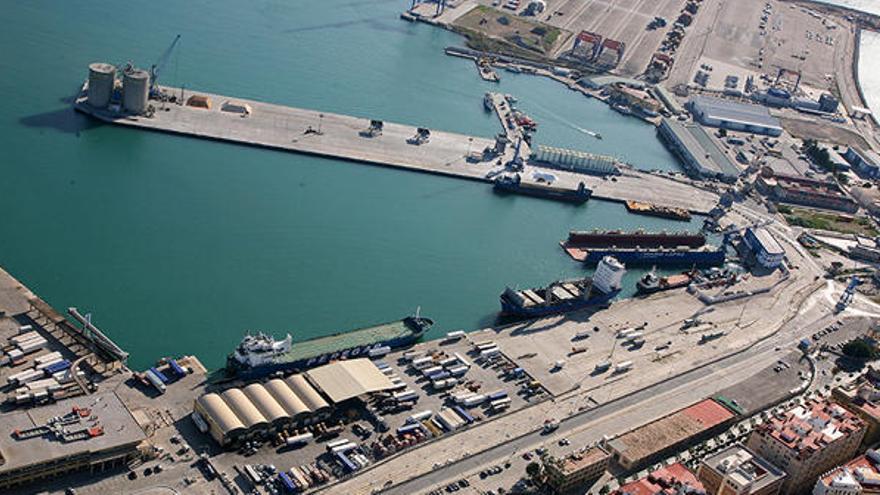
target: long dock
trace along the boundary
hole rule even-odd
[[[418,127],[383,121],[381,132],[368,135],[371,122],[370,118],[315,111],[207,93],[196,93],[211,100],[211,108],[205,108],[150,100],[156,111],[150,116],[129,115],[88,106],[85,90],[73,103],[76,110],[108,123],[130,127],[307,154],[487,182],[500,170],[497,156],[490,161],[468,162],[467,155],[494,146],[494,140],[431,129],[428,138],[420,144],[412,144]],[[583,182],[594,191],[593,197],[620,202],[632,200],[684,208],[695,213],[707,213],[718,201],[717,195],[662,176],[635,171],[610,181],[565,171],[552,171],[557,178],[556,186],[575,189]],[[248,106],[251,111],[246,115],[220,110],[225,102]],[[512,156],[514,147],[510,145],[501,160],[505,164]],[[162,87],[167,94],[182,94],[179,88]],[[530,177],[536,168],[527,165],[524,174]]]

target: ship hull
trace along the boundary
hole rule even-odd
[[[407,334],[385,339],[374,339],[356,346],[346,348],[330,350],[326,352],[318,352],[313,355],[291,360],[280,360],[255,366],[244,366],[231,356],[227,358],[226,372],[227,376],[243,380],[256,379],[276,374],[285,374],[302,371],[327,363],[333,360],[363,357],[367,357],[370,349],[387,346],[393,349],[409,346],[417,342],[432,325],[433,321],[427,318],[420,318],[418,322],[411,318],[402,320],[410,330]],[[370,329],[350,331],[347,335],[370,330]],[[299,345],[307,344],[311,341],[302,341]]]
[[[637,284],[637,293],[645,295],[685,287],[691,282],[691,278],[687,280],[670,284],[659,283],[651,285],[647,284],[640,280]]]
[[[685,265],[708,266],[714,266],[723,264],[725,260],[725,254],[723,250],[693,251],[637,250],[595,249],[589,249],[583,260],[586,264],[593,264],[597,263],[606,256],[613,256],[623,263],[635,265],[649,264],[669,266]]]
[[[579,299],[561,301],[550,305],[539,305],[528,307],[524,307],[517,305],[507,298],[503,296],[500,298],[503,315],[518,318],[531,318],[565,313],[596,306],[606,305],[609,301],[619,294],[621,290],[617,290],[610,293],[604,294],[600,293],[586,300],[578,298]]]
[[[522,185],[520,184],[511,184],[500,182],[495,182],[494,189],[496,193],[502,194],[506,193],[524,195],[533,197],[577,204],[581,204],[585,203],[590,199],[592,192],[588,189],[581,191],[570,191],[547,187]]]

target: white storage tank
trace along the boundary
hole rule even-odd
[[[133,69],[124,73],[123,78],[123,107],[129,112],[136,114],[141,114],[146,111],[149,91],[150,79],[149,73],[140,69]]]
[[[116,69],[112,64],[97,62],[89,65],[88,88],[88,96],[87,101],[89,105],[95,108],[104,108],[109,104],[114,86]]]

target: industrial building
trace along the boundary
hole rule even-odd
[[[140,454],[139,448],[147,436],[132,414],[114,392],[104,392],[88,396],[64,400],[48,406],[10,412],[0,415],[0,424],[4,429],[0,435],[0,492],[11,487],[81,470],[100,471],[122,466]],[[64,423],[64,427],[54,428],[60,419]]]
[[[688,444],[697,442],[723,428],[736,417],[733,413],[715,400],[707,399],[650,423],[646,424],[605,443],[605,447],[612,455],[613,460],[627,471],[638,469],[669,452],[679,449]]]
[[[605,450],[597,446],[587,448],[581,451],[573,453],[561,459],[551,458],[545,460],[544,464],[548,484],[557,493],[564,493],[597,479],[603,475],[609,464],[610,456]]]
[[[692,123],[683,123],[674,119],[664,118],[657,130],[659,136],[666,145],[681,161],[688,173],[698,178],[715,179],[730,183],[735,182],[739,174],[740,170],[723,150],[718,145],[706,131],[703,127]]]
[[[680,463],[675,463],[656,470],[644,477],[632,482],[625,484],[616,490],[612,495],[707,495],[702,484],[693,473]]]
[[[530,164],[579,173],[601,175],[620,174],[617,158],[605,155],[599,155],[580,151],[541,145],[532,148],[529,160]]]
[[[786,477],[785,472],[740,445],[733,445],[702,460],[697,471],[697,476],[703,485],[707,495],[774,495],[778,493]]]
[[[757,261],[762,267],[770,269],[781,266],[785,257],[785,251],[769,230],[763,227],[748,227],[743,237],[746,244],[754,254]]]
[[[842,466],[827,473],[819,478],[812,491],[812,495],[851,495],[874,494],[880,493],[880,452],[870,449],[863,455],[858,457]]]
[[[749,437],[747,445],[750,450],[786,472],[788,476],[779,492],[784,495],[799,495],[809,492],[820,475],[853,458],[858,449],[866,430],[865,425],[859,418],[838,404],[826,401],[810,400],[806,404],[793,407],[757,427]]]
[[[768,109],[762,106],[732,101],[699,95],[691,98],[688,104],[694,117],[702,124],[708,126],[772,136],[780,136],[783,130],[779,121],[775,117],[771,116]]]
[[[770,168],[764,167],[755,182],[755,187],[771,199],[778,202],[855,213],[858,209],[858,204],[852,199],[842,192],[839,186],[834,182],[809,179],[804,177],[774,173]]]
[[[365,358],[334,362],[283,379],[274,378],[265,383],[252,383],[242,388],[231,388],[219,393],[208,393],[196,398],[193,407],[193,420],[202,432],[209,433],[220,446],[233,446],[243,440],[277,431],[289,426],[299,426],[323,420],[329,416],[334,407],[356,398],[392,388],[392,383],[370,360]]]
[[[864,178],[871,179],[875,179],[880,178],[880,156],[869,150],[861,150],[851,147],[849,147],[842,157],[851,165],[853,170],[859,175]]]
[[[673,115],[679,115],[685,112],[684,108],[681,104],[671,92],[663,86],[658,84],[654,88],[654,93],[657,97]]]

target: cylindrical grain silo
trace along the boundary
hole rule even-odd
[[[141,114],[146,111],[147,105],[150,81],[149,73],[140,69],[133,69],[124,73],[123,78],[123,105],[126,111],[136,114]]]
[[[95,108],[105,108],[109,103],[112,93],[114,85],[116,69],[112,64],[97,62],[89,65],[88,88],[88,104]]]

